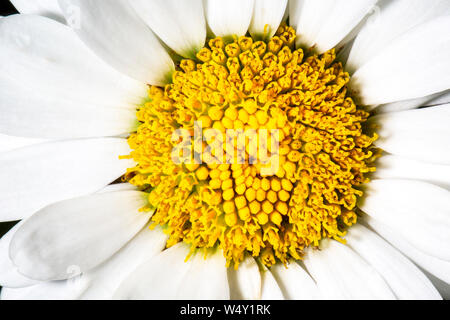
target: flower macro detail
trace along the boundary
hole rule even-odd
[[[344,242],[345,229],[357,222],[356,200],[364,194],[358,187],[368,181],[367,173],[375,171],[373,163],[379,152],[371,145],[377,138],[376,134],[371,137],[364,133],[362,127],[370,115],[354,103],[347,89],[350,76],[337,61],[334,49],[319,55],[310,50],[294,49],[296,34],[294,29],[283,24],[269,41],[264,41],[242,36],[226,41],[220,37],[210,39],[207,46],[199,51],[196,60],[182,60],[173,76],[173,82],[163,88],[152,86],[149,90],[149,101],[140,107],[136,115],[141,125],[128,141],[133,150],[130,156],[138,165],[127,171],[126,180],[148,193],[149,206],[144,210],[156,210],[151,221],[166,227],[165,232],[169,235],[168,248],[181,241],[192,245],[192,249],[218,247],[222,249],[229,265],[233,262],[236,269],[247,251],[268,267],[279,261],[287,263],[290,258],[301,259],[305,248],[311,245],[318,248],[320,239],[329,238]],[[277,152],[276,166],[262,158],[266,155],[256,152],[258,146]],[[177,163],[172,157],[174,152],[187,151],[185,158]],[[276,130],[278,138],[263,136],[261,130]],[[202,132],[199,138],[190,139],[196,129]],[[185,135],[173,136],[176,130],[184,130]],[[275,140],[279,143],[274,147],[271,140]],[[206,134],[212,129],[215,136]],[[202,124],[201,128],[196,127],[197,122]]]
[[[221,300],[408,299],[446,299],[450,297],[450,80],[450,0],[9,0],[19,13],[0,12],[0,131],[0,299],[216,299]]]

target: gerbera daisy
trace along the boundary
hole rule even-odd
[[[21,221],[0,240],[0,282],[3,299],[437,299],[448,296],[450,277],[450,153],[449,149],[450,29],[450,2],[446,0],[226,0],[111,0],[12,0],[21,14],[0,18],[0,221]]]

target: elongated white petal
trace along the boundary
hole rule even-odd
[[[192,265],[188,273],[182,281],[181,285],[178,289],[176,299],[209,300],[230,300],[230,292],[227,274],[226,261],[221,250],[217,250],[215,253],[205,256],[202,252],[198,252],[192,259],[193,259]]]
[[[143,99],[147,97],[147,86],[143,83],[132,79],[116,71],[100,59],[88,49],[71,28],[43,17],[24,15],[13,15],[1,20],[0,26],[1,58],[9,61],[9,64],[2,64],[2,72],[7,72],[9,77],[4,76],[12,83],[25,87],[28,91],[41,90],[42,95],[53,94],[60,99],[65,98],[61,103],[72,98],[80,104],[84,102],[94,103],[98,106],[108,106],[132,108]],[[34,87],[40,81],[38,88]]]
[[[97,300],[112,299],[115,292],[126,277],[140,265],[144,262],[162,251],[166,245],[167,235],[165,235],[160,227],[156,227],[153,231],[147,225],[143,230],[116,254],[99,266],[87,273],[92,280],[89,286],[80,298]]]
[[[191,0],[187,1],[181,0],[154,0],[150,1],[144,0],[132,0],[130,3],[148,26],[172,49],[179,54],[185,57],[195,58],[195,54],[203,47],[206,39],[206,24],[204,16],[202,0]]]
[[[247,256],[242,263],[239,264],[239,267],[236,271],[233,267],[228,269],[228,280],[230,288],[230,299],[235,300],[255,300],[260,299],[261,293],[261,278],[259,268],[256,262],[253,257]]]
[[[429,1],[417,0],[401,0],[397,1],[381,2],[370,18],[368,22],[359,33],[353,45],[351,53],[347,62],[347,69],[353,72],[375,57],[391,44],[395,42],[399,36],[403,35],[413,28],[440,16],[446,15],[450,13],[450,3],[445,0],[433,0]]]
[[[337,53],[337,57],[338,61],[346,62],[351,51],[354,41],[356,37],[359,33],[362,28],[369,22],[372,16],[378,9],[378,5],[374,5],[369,11],[363,19],[341,40],[335,47]],[[380,0],[377,0],[377,4]],[[346,67],[346,71],[348,71],[347,69]]]
[[[367,216],[364,220],[379,234],[405,255],[413,261],[419,266],[432,274],[436,277],[444,281],[448,284],[450,284],[450,262],[432,256],[421,251],[404,238],[400,233],[386,225],[375,219]]]
[[[331,15],[327,17],[327,22],[322,26],[315,39],[315,44],[317,44],[319,51],[322,52],[341,46],[354,38],[359,30],[358,30],[366,16],[371,13],[378,0],[354,0],[348,1],[337,0],[335,2],[333,10]]]
[[[82,272],[86,272],[103,262],[114,254],[136,234],[147,222],[152,213],[137,211],[146,204],[146,194],[136,191],[122,191],[90,195],[85,197],[68,200],[51,205],[33,215],[26,222],[15,234],[10,245],[10,257],[21,273],[33,279],[42,280],[61,280],[69,277],[68,268],[75,266]]]
[[[1,292],[1,299],[4,300],[71,300],[78,299],[81,293],[84,291],[88,284],[85,278],[81,277],[65,281],[58,281],[44,282],[31,286],[23,288],[3,288]]]
[[[450,50],[450,33],[441,31],[450,29],[450,15],[434,19],[429,22],[416,27],[402,36],[398,37],[395,41],[376,56],[357,70],[352,77],[350,84],[353,90],[357,90],[363,104],[368,105],[380,104],[417,98],[429,95],[446,90],[450,88],[450,61],[448,57]],[[417,43],[422,44],[417,47]]]
[[[390,153],[419,160],[440,164],[450,164],[450,150],[448,147],[450,144],[450,128],[448,124],[450,120],[450,104],[427,108],[379,115],[371,118],[371,121],[380,125],[376,132],[380,135],[380,139],[376,141],[376,145]]]
[[[16,136],[56,139],[99,136],[110,136],[130,133],[135,127],[136,122],[134,109],[146,94],[147,88],[144,84],[120,74],[97,57],[82,43],[70,28],[45,17],[22,15],[14,15],[0,19],[0,60],[9,62],[0,65],[0,128],[0,133]]]
[[[332,14],[334,4],[334,0],[317,1],[305,0],[292,0],[297,3],[290,6],[290,20],[292,20],[292,25],[296,27],[297,35],[297,40],[296,38],[297,45],[303,45],[307,47],[312,47],[315,45],[319,48],[315,41],[316,38],[328,16]]]
[[[93,299],[111,299],[118,286],[126,276],[145,260],[158,253],[164,248],[167,237],[158,226],[152,231],[147,226],[121,250],[101,265],[84,274],[65,281],[51,282],[40,282],[29,279],[18,273],[9,258],[9,243],[16,230],[22,225],[24,221],[22,221],[13,228],[0,241],[0,286],[11,288],[34,287],[23,290],[10,290],[4,289],[2,298],[9,299]],[[78,272],[77,268],[73,268],[71,271]]]
[[[46,142],[46,140],[40,139],[27,138],[11,136],[2,134],[0,132],[0,152],[4,152],[9,151],[36,144]]]
[[[376,171],[373,176],[380,179],[409,179],[425,181],[446,188],[450,188],[450,165],[441,165],[424,162],[393,155],[383,155],[378,161],[376,167]]]
[[[384,240],[368,229],[359,224],[349,229],[346,239],[351,248],[368,262],[371,266],[375,268],[386,281],[398,299],[410,300],[423,299],[441,299],[439,294],[430,281],[415,265]]]
[[[388,225],[400,235],[410,242],[413,246],[427,254],[431,255],[443,260],[450,261],[450,192],[434,185],[423,182],[410,180],[388,179],[381,179],[379,180],[373,180],[368,184],[364,199],[359,206],[362,210],[375,219],[383,223]]]
[[[272,267],[271,271],[277,282],[285,298],[291,300],[313,300],[320,299],[320,294],[316,284],[309,274],[298,264],[295,262],[291,262],[287,267],[282,264],[278,264]]]
[[[277,282],[273,275],[269,269],[265,268],[261,273],[261,300],[284,300],[285,298],[280,287]]]
[[[128,299],[132,300],[139,299],[174,299],[184,277],[190,269],[192,262],[192,258],[185,262],[185,260],[190,250],[188,246],[183,243],[180,243],[149,259],[140,266],[122,282],[114,296],[115,299]]]
[[[64,20],[61,10],[58,4],[58,0],[10,0],[10,1],[20,13],[25,14],[31,14],[43,16],[59,21],[63,22]]]
[[[33,285],[37,283],[37,281],[28,278],[19,273],[9,257],[9,247],[12,239],[17,230],[23,225],[24,221],[22,221],[17,224],[7,233],[0,239],[0,286],[14,288],[18,288],[25,287]]]
[[[435,106],[439,105],[448,104],[450,103],[450,90],[448,90],[442,93],[436,94],[436,98],[435,96],[434,99],[425,103],[426,106]]]
[[[294,3],[290,7],[290,16],[292,21],[291,25],[295,26],[298,35],[297,42],[297,46],[314,47],[320,52],[324,52],[334,47],[349,34],[370,11],[378,0],[343,0],[324,0],[320,1],[308,0],[294,0]]]
[[[27,217],[51,203],[96,192],[104,187],[122,175],[129,167],[133,166],[133,160],[119,160],[119,156],[129,154],[130,150],[125,139],[113,138],[92,139],[52,142],[31,146],[0,154],[0,208],[0,221],[8,221],[19,220]]]
[[[316,282],[322,296],[328,299],[395,299],[394,295],[385,281],[377,272],[377,271],[352,250],[347,246],[335,241],[327,240],[323,240],[321,244],[321,250],[309,250],[304,260],[306,266],[308,271]]]
[[[85,43],[99,56],[118,70],[137,80],[154,85],[166,85],[175,68],[172,60],[155,35],[137,15],[127,0],[106,1],[88,0],[59,0],[64,14],[70,16],[71,10],[75,5],[80,11],[80,25],[72,27]]]
[[[190,249],[185,243],[180,243],[172,247],[155,256],[140,266],[124,281],[115,294],[115,299],[229,299],[229,291],[225,263],[222,253],[218,252],[213,255],[209,254],[205,259],[204,255],[199,252],[185,261]]]
[[[204,0],[205,13],[208,24],[213,33],[217,36],[223,37],[238,36],[242,36],[246,34],[252,19],[255,2],[254,0],[229,0],[225,1],[217,0]]]
[[[282,20],[286,10],[288,0],[272,1],[274,0],[257,0],[254,4],[254,10],[252,19],[250,24],[249,29],[250,34],[254,37],[261,37],[270,38],[274,35],[278,28]]]

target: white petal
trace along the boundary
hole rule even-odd
[[[295,262],[291,262],[287,267],[282,264],[277,264],[270,269],[286,299],[291,300],[313,300],[320,299],[320,294],[316,284],[309,274],[298,264]]]
[[[24,221],[22,221],[17,224],[4,235],[0,240],[0,286],[14,288],[18,288],[25,287],[33,285],[37,283],[37,281],[28,278],[19,273],[14,265],[10,259],[9,254],[9,247],[12,239],[17,230],[23,225]]]
[[[303,7],[305,4],[305,0],[289,0],[286,13],[285,12],[285,16],[286,18],[286,14],[289,19],[289,25],[295,29],[296,30],[298,29],[298,25],[302,11],[303,11]]]
[[[225,264],[225,260],[221,252],[210,254],[205,258],[201,251],[195,254],[185,261],[190,249],[185,243],[179,243],[152,258],[143,264],[124,281],[116,293],[115,299],[154,299],[158,300],[173,299],[229,299],[229,291]]]
[[[377,131],[381,138],[374,143],[379,147],[390,153],[419,160],[442,164],[450,164],[450,150],[448,147],[450,144],[450,128],[448,124],[450,120],[450,104],[426,108],[385,114],[373,117],[370,121],[380,125]]]
[[[20,13],[25,14],[31,14],[44,16],[59,21],[63,22],[64,20],[61,10],[58,4],[58,0],[10,0],[10,1]]]
[[[261,294],[261,278],[259,268],[256,262],[253,257],[247,256],[241,264],[239,264],[239,267],[236,271],[233,267],[228,268],[228,280],[230,288],[230,298],[233,300],[256,300],[260,298]]]
[[[319,1],[311,0],[300,0],[290,6],[290,14],[292,23],[296,28],[298,37],[297,40],[297,46],[314,47],[320,52],[324,52],[334,47],[350,33],[370,11],[378,0],[323,0]]]
[[[93,195],[60,202],[49,206],[33,215],[15,234],[10,245],[10,256],[20,273],[37,280],[57,280],[66,279],[72,275],[68,273],[69,267],[76,266],[82,272],[86,272],[109,258],[128,242],[147,222],[152,213],[137,211],[146,204],[146,193],[134,191],[123,191]]]
[[[434,100],[429,101],[424,105],[429,106],[435,106],[445,104],[449,104],[450,102],[450,90],[448,90],[442,93],[436,94],[438,96],[433,99]]]
[[[429,1],[417,0],[398,0],[383,3],[381,2],[370,18],[368,22],[359,33],[352,48],[352,51],[347,62],[347,69],[353,72],[370,60],[392,43],[398,40],[397,38],[417,26],[440,16],[446,15],[450,13],[450,3],[446,0],[433,0]]]
[[[374,5],[369,11],[363,19],[340,41],[335,47],[337,53],[337,57],[338,61],[344,62],[344,67],[352,48],[354,40],[361,30],[370,20],[375,12],[378,10],[378,6]],[[379,1],[381,0],[376,0]]]
[[[418,98],[446,90],[450,88],[450,61],[448,57],[450,50],[450,33],[441,31],[450,29],[450,15],[448,16],[440,17],[414,28],[398,38],[372,59],[357,70],[352,77],[350,84],[353,90],[357,91],[362,103],[366,105],[373,105]]]
[[[315,281],[323,297],[327,299],[394,299],[395,297],[383,278],[377,272],[373,267],[368,264],[358,255],[347,246],[333,240],[323,240],[321,243],[321,250],[309,250],[304,260],[307,269]]]
[[[3,288],[1,292],[1,299],[4,300],[72,300],[77,299],[84,290],[88,284],[82,277],[64,281],[43,282],[29,287],[21,288]]]
[[[41,139],[37,139],[18,137],[6,135],[0,133],[0,152],[4,152],[9,151],[36,144],[46,142],[46,140]]]
[[[427,299],[441,299],[439,294],[430,281],[414,264],[376,234],[371,231],[360,224],[351,227],[346,237],[347,243],[352,249],[368,262],[371,266],[375,268],[386,281],[398,299],[406,300]]]
[[[166,244],[167,237],[159,226],[152,230],[146,225],[142,231],[117,253],[101,265],[88,272],[89,276],[92,280],[89,286],[80,298],[83,299],[90,299],[99,300],[112,299],[115,292],[126,277],[140,265],[147,260],[162,251]]]
[[[142,299],[153,299],[157,300],[170,299],[174,299],[185,275],[188,273],[192,264],[192,258],[185,262],[185,260],[190,251],[189,246],[183,243],[179,243],[146,261],[124,280],[114,295],[114,299],[127,299],[131,300]]]
[[[296,38],[297,45],[302,45],[309,47],[316,45],[315,40],[328,16],[332,14],[334,4],[334,0],[313,1],[309,0],[293,0],[290,9],[290,16],[291,24],[295,27],[297,34],[297,40]]]
[[[138,16],[130,6],[127,0],[106,1],[88,0],[60,0],[61,7],[66,17],[70,17],[72,7],[78,7],[80,12],[80,25],[73,28],[84,42],[98,55],[118,70],[137,80],[155,85],[166,85],[175,68],[173,62],[168,54],[154,34]]]
[[[136,124],[134,107],[146,96],[147,88],[144,84],[131,79],[119,73],[95,56],[78,38],[70,28],[52,20],[40,16],[14,15],[0,20],[0,60],[9,62],[0,65],[0,123],[1,133],[32,138],[66,138],[120,135],[132,131]]]
[[[240,36],[244,36],[248,29],[252,18],[255,1],[253,0],[229,0],[225,1],[217,0],[204,0],[205,13],[208,25],[214,34],[221,37]]]
[[[266,38],[271,38],[276,32],[282,20],[286,10],[288,0],[272,1],[274,0],[257,0],[254,4],[254,10],[252,19],[250,24],[249,29],[250,34],[254,37],[261,36],[266,36]],[[266,25],[268,25],[268,29],[266,31]]]
[[[436,277],[444,281],[448,284],[450,284],[450,262],[442,260],[421,251],[414,247],[411,243],[401,236],[399,232],[395,231],[386,225],[373,218],[368,217],[363,219],[379,234],[419,266],[432,274]]]
[[[276,280],[270,270],[266,268],[264,268],[264,269],[261,273],[261,300],[284,300],[285,298]]]
[[[428,183],[410,180],[381,179],[383,180],[372,180],[367,186],[364,199],[361,201],[360,208],[371,217],[387,225],[401,236],[410,242],[413,246],[427,254],[431,255],[443,260],[450,261],[450,193],[449,191]]]
[[[383,155],[377,162],[376,167],[377,171],[373,174],[375,178],[384,179],[409,179],[426,181],[445,188],[450,188],[450,165],[445,165],[433,164],[393,155]]]
[[[187,1],[181,0],[154,0],[150,1],[144,0],[132,0],[130,3],[148,26],[170,47],[179,54],[185,57],[195,58],[195,54],[203,47],[206,39],[206,25],[204,16],[202,0],[191,0]]]
[[[0,154],[0,205],[2,209],[0,213],[0,221],[8,221],[19,220],[27,217],[51,203],[95,192],[101,189],[122,175],[129,167],[133,166],[133,160],[119,160],[119,156],[129,154],[130,150],[126,140],[117,138],[100,138],[94,139],[63,141],[45,143],[19,149],[9,152]]]
[[[376,113],[383,113],[396,112],[408,110],[415,109],[422,106],[429,105],[427,104],[442,95],[442,93],[438,93],[427,96],[413,99],[394,102],[380,105],[376,106],[370,106],[369,110],[370,109],[376,109]]]
[[[192,258],[193,260],[192,265],[188,273],[182,281],[181,285],[178,289],[176,299],[183,300],[189,299],[192,300],[230,300],[230,292],[227,274],[226,259],[225,259],[221,250],[217,250],[214,254],[208,254],[206,257],[204,253],[199,252]]]

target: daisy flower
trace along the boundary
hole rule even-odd
[[[11,0],[21,14],[0,17],[0,221],[19,221],[0,241],[0,282],[2,299],[441,299],[449,296],[450,270],[450,169],[449,129],[450,111],[450,2],[446,0],[131,0],[100,1],[96,0]]]

